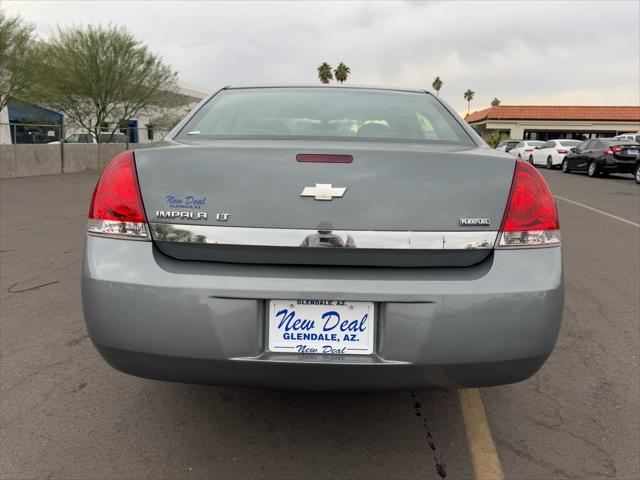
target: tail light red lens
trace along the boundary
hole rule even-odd
[[[138,184],[133,152],[127,151],[116,156],[107,166],[96,186],[93,194],[89,211],[88,232],[129,238],[148,239],[146,222]]]
[[[510,193],[502,224],[497,248],[522,248],[560,246],[560,239],[559,220],[556,206],[553,196],[542,175],[531,165],[522,161],[517,160]]]
[[[603,153],[605,155],[610,156],[614,154],[614,151],[610,149],[606,149],[608,150],[604,150]]]
[[[569,152],[566,150],[562,149],[558,149],[557,152],[559,154],[566,154]]]
[[[529,149],[526,149],[523,151],[527,152],[531,152],[535,149],[531,148],[527,148]]]
[[[622,147],[618,146],[613,147],[612,149],[614,153],[619,153],[623,151]]]

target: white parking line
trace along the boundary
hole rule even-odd
[[[584,208],[604,215],[639,228],[640,228],[640,224],[632,221],[612,214],[596,208],[569,199],[555,194],[555,198],[559,199],[564,201]]]

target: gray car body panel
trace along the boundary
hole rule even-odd
[[[523,250],[496,250],[485,262],[466,268],[359,268],[247,265],[175,260],[164,255],[151,243],[88,236],[82,284],[84,312],[90,337],[107,360],[118,369],[137,375],[165,380],[307,389],[371,390],[407,388],[445,388],[492,385],[522,380],[534,374],[551,352],[557,337],[563,309],[563,279],[560,247]],[[267,299],[294,299],[298,298],[333,299],[377,302],[376,347],[373,355],[361,356],[284,355],[268,352],[266,345],[267,320],[265,310]]]
[[[159,223],[216,224],[216,213],[229,213],[225,226],[240,227],[316,229],[320,223],[327,223],[335,230],[380,230],[441,231],[470,230],[459,224],[460,217],[485,217],[491,219],[491,225],[474,227],[479,230],[497,230],[504,212],[515,165],[515,157],[495,155],[489,150],[447,145],[392,144],[386,143],[346,141],[219,140],[187,145],[139,150],[134,154],[148,221]],[[190,196],[206,203],[197,210],[208,213],[208,220],[170,219],[158,218],[154,212],[186,209],[168,204],[169,195],[181,199]],[[344,197],[328,201],[318,201],[300,196],[304,187],[330,183],[335,187],[347,187]],[[350,154],[355,158],[351,164],[300,163],[295,160],[298,153],[315,153]]]

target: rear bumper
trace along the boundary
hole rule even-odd
[[[117,369],[137,376],[185,382],[302,389],[371,390],[414,388],[449,388],[494,385],[522,381],[536,372],[554,348],[563,309],[561,248],[497,251],[481,264],[463,268],[338,268],[226,264],[174,260],[160,253],[151,243],[88,237],[83,275],[83,306],[89,334],[103,357]],[[273,298],[287,299],[306,298],[377,302],[376,343],[374,355],[333,357],[272,353],[266,348],[266,302]]]
[[[600,164],[602,171],[613,173],[634,173],[637,161],[633,159],[625,160],[614,159],[610,159]]]
[[[384,362],[368,363],[308,362],[303,359],[293,362],[288,359],[281,361],[275,356],[267,354],[258,360],[230,361],[170,357],[122,350],[100,345],[95,345],[103,357],[114,368],[126,373],[147,378],[202,384],[211,384],[305,390],[367,391],[436,388],[477,387],[518,382],[529,377],[539,369],[546,360],[546,355],[530,358],[493,362],[485,362],[466,364],[430,365]]]

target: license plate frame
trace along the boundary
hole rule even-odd
[[[375,350],[375,337],[376,315],[374,302],[368,302],[337,300],[322,300],[306,299],[284,300],[273,299],[268,301],[267,316],[267,349],[272,352],[282,353],[326,355],[371,355]]]

